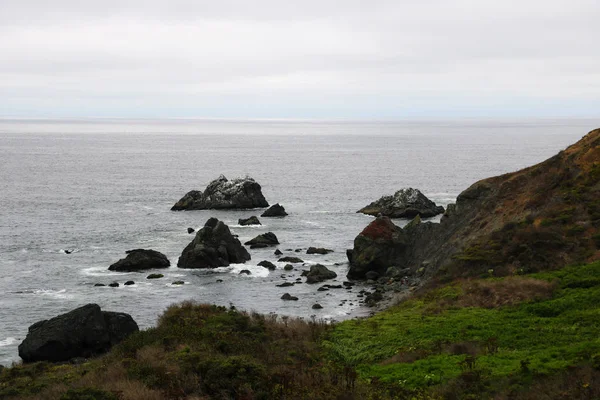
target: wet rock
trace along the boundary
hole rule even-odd
[[[274,255],[279,256],[283,254],[279,249],[276,249],[274,253]]]
[[[46,361],[56,362],[65,361],[77,357],[89,357],[106,352],[114,345],[120,342],[129,335],[139,330],[138,326],[129,314],[122,313],[102,311],[97,304],[89,304],[48,320],[40,321],[30,326],[26,338],[18,347],[20,356],[25,362]]]
[[[321,309],[324,307],[318,303],[316,303],[312,305],[312,309]]]
[[[224,281],[222,279],[218,279],[217,278],[216,283],[221,283]]]
[[[96,287],[105,287],[106,285],[101,283],[97,283],[93,286]]]
[[[189,192],[170,209],[174,211],[185,210],[222,209],[244,209],[269,206],[261,191],[261,186],[253,179],[248,177],[229,180],[223,175],[209,183],[204,192],[193,190]]]
[[[113,271],[128,272],[133,272],[150,269],[168,268],[170,266],[170,262],[165,255],[155,250],[139,249],[126,251],[127,256],[124,258],[109,266],[109,270]]]
[[[243,274],[247,275],[251,275],[251,271],[246,269],[242,270],[238,273],[241,275]]]
[[[293,251],[297,253],[302,252],[302,249],[301,248],[298,248]]]
[[[261,213],[261,217],[284,217],[288,215],[285,211],[284,207],[278,203],[270,207],[262,214]]]
[[[435,216],[444,212],[444,208],[437,205],[421,193],[418,189],[408,188],[399,189],[393,196],[385,196],[358,211],[365,214],[376,216],[380,215],[392,218],[413,218],[418,215],[425,218]]]
[[[147,276],[147,279],[159,279],[164,277],[164,275],[162,274],[153,273],[155,274],[151,274]]]
[[[111,287],[119,287],[119,283],[115,282],[110,283],[108,286]]]
[[[278,262],[298,263],[302,263],[305,262],[301,259],[297,257],[290,256],[286,256],[279,259]]]
[[[187,245],[179,259],[177,266],[180,268],[214,268],[223,266],[227,266],[231,263],[243,263],[247,261],[251,258],[248,252],[241,244],[237,238],[233,237],[227,225],[215,218],[211,218],[207,222],[204,227],[197,232],[195,238]]]
[[[279,244],[279,242],[275,234],[271,232],[267,232],[262,234],[261,234],[250,240],[244,243],[245,245],[249,245],[253,248],[252,246],[271,246]]]
[[[183,285],[186,283],[182,280],[180,280],[172,282],[172,285]]]
[[[190,227],[188,227],[187,230],[188,234],[191,234],[195,232],[195,229],[194,229]]]
[[[251,217],[244,219],[238,219],[238,224],[243,226],[254,225],[262,225],[259,220],[256,216],[251,216]]]
[[[320,264],[316,264],[311,266],[309,271],[306,276],[307,278],[306,283],[316,283],[321,282],[328,279],[332,279],[337,277],[337,274],[335,272],[330,270],[324,266]]]
[[[344,286],[340,285],[333,285],[327,284],[329,285],[323,285],[329,289],[340,289]]]
[[[348,281],[344,281],[342,284],[347,287],[351,287],[355,285],[355,283],[353,282]]]
[[[330,289],[326,288],[328,287],[322,286],[318,288],[317,291],[327,291]]]
[[[325,248],[323,248],[309,247],[306,252],[306,254],[317,254],[324,255],[333,252],[333,250]]]
[[[297,301],[298,299],[298,297],[294,296],[292,296],[288,293],[286,293],[282,295],[281,299],[284,300]]]
[[[136,284],[135,283],[135,282],[131,280],[127,281],[124,284],[124,286],[128,286]]]
[[[259,262],[258,265],[266,268],[272,271],[276,269],[276,266],[272,263],[266,260],[262,260],[264,261]]]
[[[290,282],[286,282],[276,285],[278,287],[287,287],[294,286],[294,283]]]
[[[408,239],[406,233],[399,227],[393,224],[388,217],[378,217],[367,226],[354,240],[354,247],[349,256],[350,266],[347,276],[351,279],[368,279],[365,275],[370,271],[378,272],[379,276],[384,274],[389,266],[403,261],[406,256],[405,251]]]
[[[289,264],[287,264],[284,266],[284,270],[286,271],[290,271],[294,269],[293,265]]]

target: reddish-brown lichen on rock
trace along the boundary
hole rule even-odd
[[[397,228],[388,217],[379,217],[371,222],[360,234],[373,240],[377,239],[392,240],[393,235]]]

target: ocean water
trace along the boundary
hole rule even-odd
[[[130,313],[142,328],[152,326],[165,308],[174,303],[189,300],[234,306],[263,313],[342,320],[370,312],[358,303],[357,289],[317,292],[318,285],[301,284],[282,289],[274,285],[297,279],[301,271],[284,272],[280,263],[274,272],[256,265],[262,260],[277,261],[272,249],[249,250],[253,259],[246,264],[211,270],[185,270],[176,268],[177,257],[193,237],[186,232],[188,227],[199,228],[213,215],[226,222],[243,243],[261,232],[273,231],[278,237],[284,254],[300,256],[308,264],[319,262],[338,272],[338,282],[343,281],[347,270],[345,250],[352,247],[353,238],[373,219],[355,211],[376,199],[404,187],[417,187],[438,204],[447,205],[463,190],[479,179],[520,169],[550,157],[598,126],[600,121],[587,120],[497,121],[421,121],[390,123],[247,121],[145,121],[105,120],[44,121],[0,120],[0,365],[19,360],[17,348],[31,324],[93,301],[104,309]],[[267,201],[284,205],[290,216],[283,219],[263,219],[260,227],[238,227],[237,218],[259,215],[263,210],[171,212],[170,207],[189,190],[202,189],[221,173],[230,178],[249,175],[260,183]],[[126,249],[149,248],[165,253],[172,262],[163,279],[146,280],[148,273],[116,273],[107,270],[108,266],[124,256]],[[304,254],[308,246],[328,247],[335,251],[325,256]],[[300,297],[298,302],[285,302],[279,298],[285,291]],[[118,288],[92,286],[118,281]],[[311,305],[317,302],[325,307],[321,310],[312,310]],[[249,269],[253,275],[239,275],[240,269]],[[132,279],[137,284],[125,287],[121,284]],[[171,285],[176,280],[186,281],[184,286]]]

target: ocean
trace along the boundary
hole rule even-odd
[[[317,292],[318,285],[303,284],[285,288],[276,287],[280,282],[296,280],[302,270],[284,272],[282,262],[274,272],[256,265],[262,260],[277,261],[272,249],[249,250],[252,258],[248,263],[214,270],[186,270],[176,268],[178,256],[194,236],[187,233],[187,227],[200,228],[210,216],[222,219],[243,242],[270,230],[278,236],[283,254],[299,256],[308,264],[320,262],[336,272],[340,284],[348,269],[345,251],[372,218],[355,212],[363,206],[403,187],[416,187],[438,204],[446,206],[463,190],[479,179],[514,171],[547,159],[600,125],[599,120],[438,121],[374,122],[161,120],[0,120],[0,364],[6,365],[19,360],[17,348],[31,324],[93,301],[106,310],[130,313],[142,328],[151,327],[168,305],[186,300],[219,304],[262,313],[341,320],[368,314],[370,310],[358,303],[358,289]],[[282,219],[261,218],[262,227],[237,226],[237,219],[260,214],[263,210],[170,212],[170,207],[190,189],[202,190],[221,174],[231,178],[249,175],[259,183],[268,202],[282,204],[290,215]],[[166,254],[173,265],[167,270],[138,273],[119,273],[108,271],[108,266],[125,256],[126,249],[150,248]],[[327,255],[306,255],[308,246],[327,247],[335,251]],[[296,303],[279,299],[284,291],[300,298]],[[119,288],[95,287],[95,283],[105,283],[120,282]],[[146,280],[150,272],[164,273],[163,279]],[[313,311],[311,305],[318,302],[324,307]],[[127,279],[137,282],[132,286],[122,286]],[[241,269],[250,269],[251,275],[238,274]],[[185,281],[185,285],[171,285],[176,279]],[[408,221],[395,221],[401,226]]]

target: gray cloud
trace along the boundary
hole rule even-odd
[[[0,0],[0,115],[78,115],[165,116],[172,115],[250,117],[253,111],[265,116],[400,117],[414,115],[450,115],[458,109],[464,114],[511,115],[517,108],[530,106],[535,114],[549,115],[588,114],[600,106],[600,52],[598,46],[600,6],[597,1],[555,1],[486,2],[473,0],[377,1],[313,1],[293,2],[271,1],[112,1],[96,2],[64,1]]]

